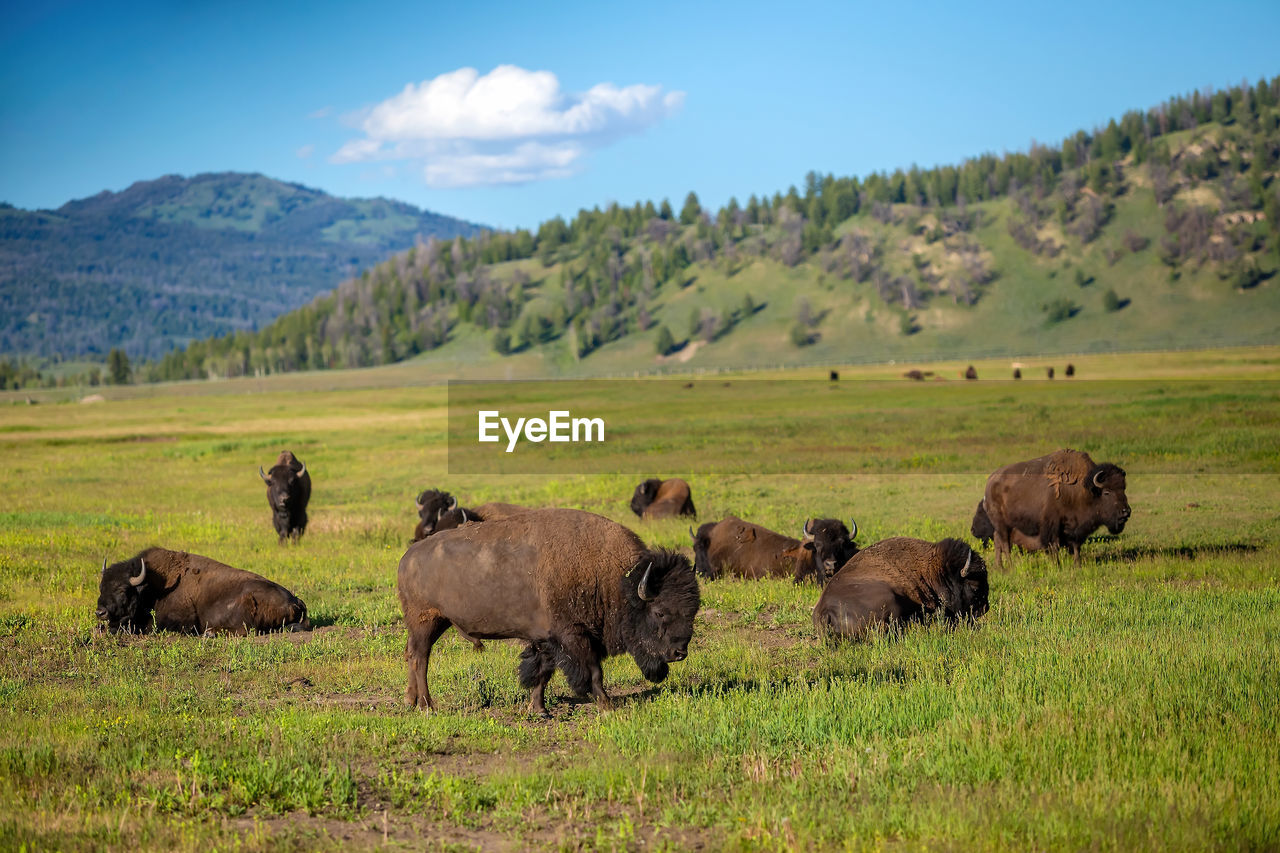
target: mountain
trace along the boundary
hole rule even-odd
[[[342,279],[426,238],[478,235],[480,226],[385,199],[341,199],[302,185],[282,182],[258,174],[220,173],[184,177],[172,175],[68,203],[56,210],[28,211],[0,204],[0,353],[99,357],[118,346],[134,357],[156,358],[193,340],[256,328],[334,288]]]

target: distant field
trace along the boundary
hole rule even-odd
[[[1276,848],[1280,843],[1280,691],[1280,347],[1072,358],[1082,379],[1062,381],[1063,359],[1025,359],[1023,383],[957,380],[967,362],[923,365],[950,381],[918,384],[899,378],[909,364],[840,368],[841,382],[779,383],[782,407],[761,411],[731,394],[739,377],[826,379],[824,369],[718,377],[635,404],[601,392],[594,402],[647,434],[654,475],[690,474],[701,521],[732,513],[793,533],[810,514],[858,519],[861,545],[892,535],[963,536],[992,462],[1070,445],[1126,467],[1134,518],[1122,536],[1091,539],[1081,569],[1026,555],[992,578],[991,611],[974,627],[938,625],[832,648],[815,640],[808,618],[818,590],[779,582],[707,582],[690,656],[662,686],[648,685],[629,658],[606,661],[606,683],[621,707],[605,714],[552,680],[549,724],[529,717],[514,674],[518,645],[491,641],[480,654],[450,632],[432,657],[431,684],[442,713],[430,717],[408,711],[395,569],[414,523],[413,493],[437,485],[465,499],[581,507],[621,520],[654,544],[688,546],[685,522],[639,523],[626,508],[637,474],[448,475],[446,392],[422,366],[113,389],[96,405],[0,399],[0,849],[248,849],[439,848],[772,849],[920,847],[979,849]],[[96,633],[93,612],[100,566],[154,544],[201,553],[276,578],[304,598],[318,628],[309,634],[247,638],[113,637]],[[310,527],[299,548],[277,547],[257,470],[286,446],[306,461],[315,481]],[[764,451],[804,446],[802,473],[761,474],[749,464],[753,423]],[[983,379],[1009,376],[1008,359],[974,363]]]

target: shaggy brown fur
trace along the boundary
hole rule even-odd
[[[1070,550],[1079,566],[1081,544],[1103,524],[1114,534],[1122,532],[1131,513],[1126,494],[1126,475],[1122,469],[1111,463],[1096,464],[1087,453],[1061,448],[1046,456],[1001,467],[988,478],[982,506],[990,521],[996,545],[996,565],[998,569],[1013,544],[1028,550],[1048,549],[1055,554],[1064,546]]]
[[[705,578],[729,576],[757,579],[765,577],[791,577],[796,584],[809,579],[824,584],[857,550],[847,527],[837,519],[819,519],[806,521],[804,539],[789,537],[730,515],[720,522],[703,524],[693,536],[696,571]]]
[[[966,543],[948,538],[936,543],[901,537],[881,541],[859,552],[829,582],[813,611],[813,622],[820,634],[857,639],[872,628],[882,628],[922,620],[926,614],[940,612],[950,619],[981,616],[987,609],[987,577],[985,563]]]
[[[679,478],[673,478],[662,480],[651,478],[640,483],[636,488],[629,506],[636,515],[646,520],[682,516],[696,517],[696,509],[691,497],[691,490],[687,482]]]
[[[555,667],[562,668],[576,692],[590,692],[603,707],[611,702],[603,690],[601,659],[630,652],[648,679],[659,682],[667,675],[667,664],[684,658],[699,600],[696,580],[688,560],[670,551],[648,550],[632,531],[604,517],[576,510],[534,510],[438,533],[412,546],[399,563],[398,590],[409,634],[406,656],[409,662],[408,702],[419,707],[435,708],[425,681],[432,644],[451,626],[476,639],[517,638],[529,642],[520,666],[522,680],[533,689],[532,707],[542,713],[545,685]],[[636,592],[647,570],[650,601],[641,601]]]
[[[200,555],[152,547],[127,560],[103,569],[97,615],[111,630],[138,631],[164,630],[201,634],[225,631],[236,634],[281,630],[302,630],[310,628],[305,604],[285,588],[254,573],[238,569]],[[130,582],[142,574],[144,579],[138,584]]]

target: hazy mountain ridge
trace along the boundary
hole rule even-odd
[[[478,234],[479,226],[384,199],[341,199],[301,185],[282,182],[258,174],[216,173],[185,178],[172,175],[70,202],[55,210],[26,211],[6,205],[0,208],[0,352],[69,356],[103,354],[112,347],[122,346],[133,356],[157,357],[189,340],[255,328],[333,288],[345,276],[429,237]]]

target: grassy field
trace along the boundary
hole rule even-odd
[[[665,390],[641,407],[604,387],[585,404],[630,423],[639,440],[591,473],[450,475],[446,389],[405,368],[110,390],[104,404],[0,405],[0,849],[525,849],[773,849],[917,847],[980,849],[1274,849],[1280,845],[1280,659],[1280,348],[1073,359],[1087,382],[907,383],[902,364],[844,370],[837,389],[780,382],[783,414],[724,391],[720,377],[682,399]],[[640,471],[689,476],[702,521],[732,513],[793,533],[810,514],[857,518],[862,545],[890,535],[963,536],[992,461],[1071,445],[1126,467],[1134,516],[1123,536],[1093,538],[1080,571],[1033,554],[991,577],[991,611],[975,626],[932,625],[858,644],[828,646],[816,641],[808,618],[818,590],[779,582],[707,582],[690,656],[662,686],[648,685],[629,658],[605,662],[606,682],[620,707],[604,714],[551,681],[548,723],[529,716],[515,674],[518,645],[492,641],[479,653],[450,632],[432,657],[431,685],[442,712],[430,717],[405,709],[404,634],[395,593],[395,569],[414,523],[414,491],[438,485],[464,499],[582,507],[621,520],[654,544],[687,546],[685,522],[638,523],[625,507]],[[92,618],[100,566],[152,545],[189,550],[271,576],[304,598],[317,627],[311,633],[246,638],[100,635]],[[286,446],[306,461],[315,481],[309,529],[300,547],[277,547],[257,470]],[[803,473],[760,473],[743,457],[803,448]],[[546,399],[542,385],[512,389],[513,404]],[[981,375],[1008,375],[1006,361],[978,363]],[[952,378],[963,363],[927,366]]]

